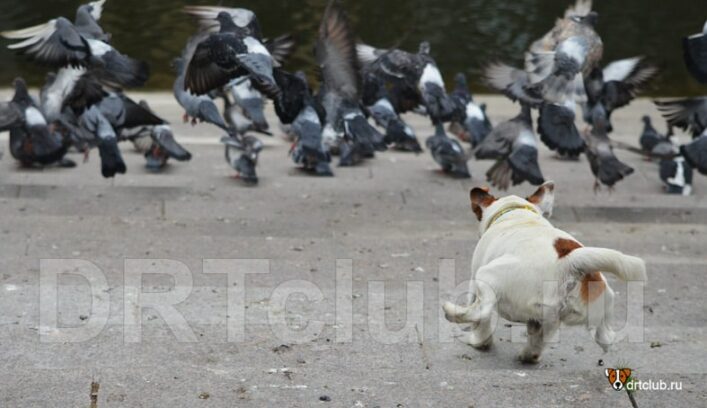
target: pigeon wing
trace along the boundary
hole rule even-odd
[[[22,114],[13,103],[8,102],[0,103],[0,131],[6,131],[23,123],[23,116]]]
[[[2,36],[9,39],[23,40],[7,46],[13,50],[19,50],[39,62],[57,68],[69,65],[76,66],[85,66],[91,54],[90,47],[86,40],[69,20],[61,17],[40,25],[18,30],[1,32]]]
[[[286,59],[290,56],[296,47],[296,43],[293,37],[289,34],[285,34],[274,38],[270,40],[266,40],[264,45],[275,60],[280,64],[284,63]]]
[[[670,125],[691,132],[694,138],[700,136],[707,128],[707,97],[667,101],[655,101],[656,106]]]
[[[347,18],[339,6],[337,1],[331,0],[325,11],[318,33],[318,39],[315,50],[316,60],[321,70],[322,82],[328,92],[333,92],[352,102],[358,102],[359,81],[358,74],[359,69],[356,48],[356,43]]]

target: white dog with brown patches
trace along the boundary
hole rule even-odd
[[[646,281],[645,261],[610,249],[584,247],[569,234],[552,226],[543,214],[551,215],[554,198],[554,183],[546,182],[527,200],[516,196],[509,196],[498,199],[490,194],[487,189],[475,188],[470,192],[471,206],[479,221],[481,237],[473,255],[469,306],[461,306],[446,302],[443,307],[447,319],[453,323],[472,323],[469,343],[477,349],[486,349],[491,345],[493,330],[491,323],[495,313],[508,320],[527,324],[528,342],[520,357],[524,363],[537,363],[544,347],[544,338],[550,338],[562,323],[573,325],[585,324],[594,331],[595,341],[606,351],[613,341],[615,334],[611,327],[614,294],[601,272],[610,273],[625,281]]]

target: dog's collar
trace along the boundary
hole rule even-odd
[[[536,214],[539,214],[536,208],[530,205],[524,205],[516,204],[503,209],[495,214],[488,223],[486,228],[487,230],[502,216],[512,211],[517,210],[525,210],[530,211]]]

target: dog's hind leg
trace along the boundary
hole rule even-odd
[[[545,346],[544,339],[546,337],[550,337],[554,334],[558,327],[557,322],[548,322],[542,323],[535,320],[530,320],[527,324],[527,334],[528,340],[527,344],[519,357],[522,362],[528,364],[535,364],[539,362],[543,350]]]

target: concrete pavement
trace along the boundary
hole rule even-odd
[[[491,162],[470,161],[473,180],[457,181],[440,175],[428,152],[418,155],[386,152],[356,168],[335,168],[335,178],[310,178],[296,170],[279,135],[267,140],[258,168],[261,183],[249,188],[230,178],[216,127],[181,125],[179,110],[169,94],[130,93],[135,99],[146,98],[155,110],[173,123],[176,135],[195,155],[190,163],[172,163],[164,173],[152,174],[143,169],[144,159],[123,145],[129,173],[109,181],[100,177],[98,153],[76,169],[19,170],[7,152],[0,165],[0,406],[45,407],[90,406],[90,382],[99,382],[97,407],[204,407],[261,406],[411,407],[426,406],[477,407],[630,406],[626,394],[611,390],[603,368],[627,364],[639,380],[681,381],[682,391],[638,391],[638,406],[707,407],[707,280],[707,178],[696,175],[692,198],[662,195],[657,166],[628,153],[617,153],[637,170],[612,192],[592,193],[593,178],[585,158],[577,162],[558,161],[543,146],[541,167],[546,177],[557,182],[554,222],[586,244],[614,248],[646,259],[649,279],[639,305],[626,301],[626,285],[610,279],[618,294],[616,317],[619,328],[632,307],[643,311],[642,341],[619,343],[605,355],[583,328],[565,328],[537,366],[524,366],[514,359],[523,344],[523,327],[499,321],[494,349],[484,354],[448,337],[450,325],[440,317],[440,303],[462,293],[454,287],[468,279],[471,254],[478,238],[476,221],[468,206],[468,189],[485,184],[484,175]],[[189,331],[175,333],[155,309],[142,310],[142,341],[133,342],[135,315],[123,283],[136,269],[124,262],[128,258],[148,259],[143,272],[187,270],[187,297],[176,306]],[[98,334],[82,342],[66,342],[40,322],[40,259],[82,259],[97,266],[107,285],[95,296],[84,277],[68,274],[59,277],[56,308],[60,327],[80,327],[94,321],[97,307],[110,306]],[[235,286],[226,279],[227,266],[204,274],[204,259],[269,259],[269,273],[249,275]],[[616,138],[636,145],[644,112],[659,117],[648,100],[640,100],[615,115]],[[242,341],[228,341],[229,302],[242,288],[245,326]],[[501,97],[481,96],[494,123],[516,115],[518,109]],[[142,278],[144,292],[170,291],[177,278],[146,273]],[[409,117],[421,141],[433,132],[425,118]],[[273,292],[282,284],[300,294],[278,302]],[[511,192],[530,194],[533,186],[520,185]],[[271,125],[278,123],[269,111]]]

